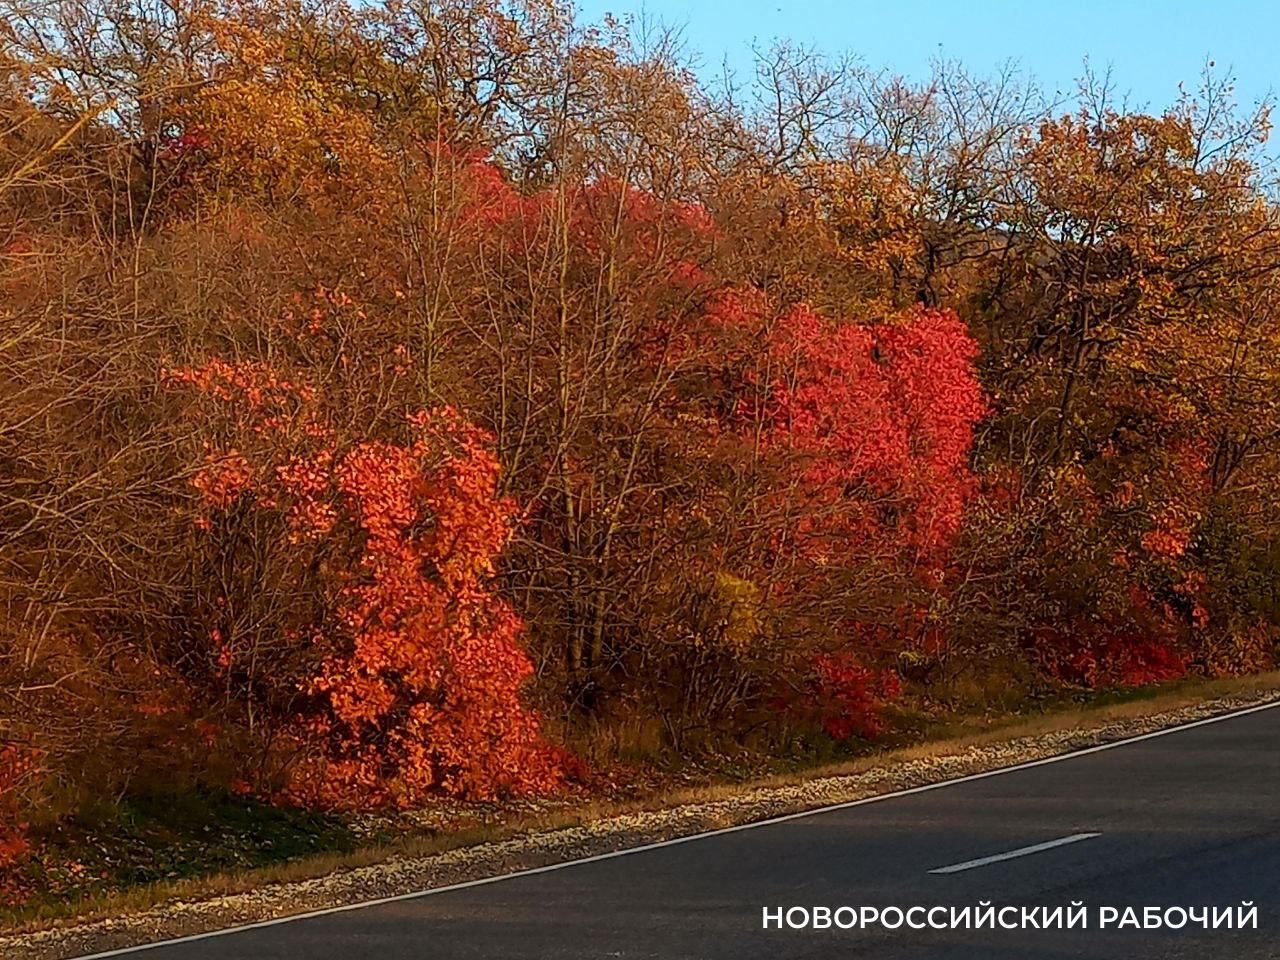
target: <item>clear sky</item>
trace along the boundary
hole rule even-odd
[[[579,9],[589,21],[606,13],[644,15],[682,30],[688,48],[700,55],[702,72],[716,72],[725,58],[739,74],[749,71],[751,45],[784,37],[831,52],[854,52],[870,67],[887,67],[911,77],[925,76],[930,58],[940,55],[961,61],[974,72],[987,73],[1009,60],[1014,60],[1047,91],[1073,94],[1086,57],[1099,74],[1110,66],[1118,95],[1128,94],[1131,107],[1161,108],[1176,97],[1179,81],[1194,90],[1206,57],[1235,79],[1240,103],[1247,107],[1280,87],[1280,0],[1252,0],[1140,2],[1136,0],[993,0],[741,0],[718,3],[699,0],[578,0]]]

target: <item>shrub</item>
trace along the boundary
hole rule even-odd
[[[524,624],[493,588],[494,562],[511,533],[515,505],[498,494],[499,468],[486,435],[450,410],[409,413],[397,439],[363,439],[341,444],[322,416],[319,393],[262,365],[238,366],[215,360],[201,367],[169,371],[171,384],[194,387],[202,401],[224,409],[244,443],[210,453],[191,479],[202,504],[196,522],[208,540],[215,567],[235,562],[225,551],[253,555],[278,599],[256,631],[242,629],[246,612],[225,595],[203,605],[215,619],[205,624],[207,679],[239,694],[247,711],[257,703],[277,712],[272,753],[283,765],[282,797],[329,806],[409,805],[439,793],[481,797],[551,787],[560,777],[556,756],[540,738],[538,719],[520,701],[532,667],[520,644]],[[258,663],[265,642],[274,662]]]

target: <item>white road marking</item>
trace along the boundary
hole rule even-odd
[[[994,863],[1013,859],[1100,836],[1100,833],[1090,832],[1077,834],[1037,844],[1019,848],[1003,853],[966,861],[948,866],[930,870],[929,874],[952,874]]]
[[[274,918],[206,932],[76,957],[69,960],[104,960],[157,948],[202,940],[329,915],[421,898],[620,857],[742,831],[770,826],[822,814],[916,794],[1056,763],[1279,707],[1280,699],[1250,707],[1126,738],[1018,764],[859,799],[796,812],[762,820],[580,858],[458,883]]]

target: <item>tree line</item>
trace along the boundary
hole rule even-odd
[[[1270,667],[1280,632],[1280,320],[1275,307],[1280,238],[1266,151],[1268,110],[1241,111],[1214,70],[1160,114],[1127,109],[1106,79],[1086,75],[1072,103],[1050,101],[1014,70],[983,77],[944,61],[918,82],[787,44],[757,51],[752,75],[700,82],[675,35],[622,22],[582,25],[559,0],[391,0],[350,6],[325,0],[2,0],[0,89],[0,865],[19,896],[34,834],[95,798],[171,790],[232,790],[283,804],[349,809],[554,789],[621,758],[734,748],[770,753],[879,735],[905,718],[1006,705],[1042,690],[1125,686]]]

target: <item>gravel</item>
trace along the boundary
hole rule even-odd
[[[1089,726],[969,746],[932,756],[893,760],[859,773],[815,778],[791,785],[749,787],[720,799],[685,804],[658,810],[612,816],[582,825],[526,833],[511,838],[418,857],[393,857],[377,864],[341,870],[319,878],[268,885],[243,893],[213,897],[195,902],[171,901],[140,913],[79,924],[71,923],[33,933],[0,936],[0,955],[11,960],[59,960],[191,934],[405,894],[604,853],[888,793],[1064,753],[1251,706],[1275,699],[1269,695],[1224,698],[1140,717],[1097,722]]]

